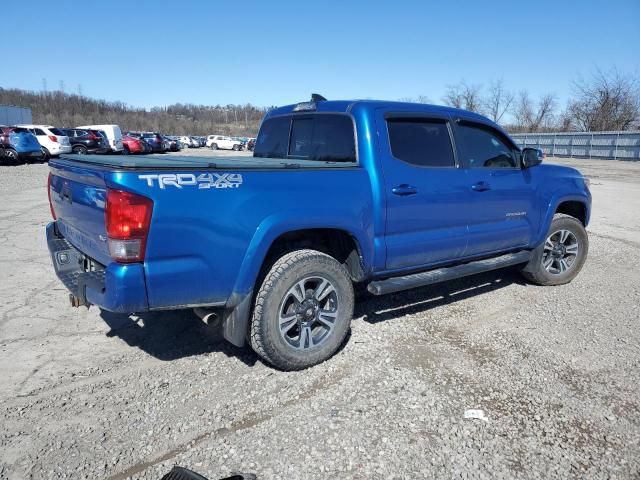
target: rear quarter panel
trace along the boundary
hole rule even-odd
[[[196,185],[178,187],[168,185],[161,189],[156,182],[151,185],[139,176],[159,172],[113,172],[105,178],[107,186],[132,191],[153,199],[154,206],[146,253],[145,268],[149,305],[153,309],[222,304],[234,293],[243,294],[251,291],[263,260],[272,242],[280,235],[289,231],[310,228],[340,228],[352,234],[358,240],[365,263],[371,260],[373,229],[371,189],[366,171],[360,167],[344,168],[329,169],[210,171],[188,171],[192,174],[229,173],[242,175],[242,184],[237,188],[200,188]]]

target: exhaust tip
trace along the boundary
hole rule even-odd
[[[207,308],[200,307],[193,309],[194,313],[206,324],[210,326],[214,325],[218,322],[220,318],[217,311]]]

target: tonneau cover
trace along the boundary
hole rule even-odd
[[[352,162],[332,162],[313,160],[306,160],[286,158],[265,158],[241,156],[222,156],[216,157],[208,156],[152,155],[69,155],[61,155],[61,159],[71,160],[88,164],[119,169],[166,169],[184,168],[207,169],[274,169],[297,168],[346,168],[358,166]]]

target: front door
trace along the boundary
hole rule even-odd
[[[501,132],[488,125],[461,120],[454,123],[458,159],[468,172],[469,186],[466,192],[469,202],[469,241],[466,256],[496,253],[528,246],[534,233],[533,226],[538,224],[540,213],[534,209],[534,194],[529,170],[521,168],[517,147]]]
[[[447,116],[422,116],[411,113],[385,113],[380,110],[376,122],[378,127],[380,154],[384,178],[384,194],[386,201],[386,270],[397,270],[422,267],[459,259],[464,255],[467,243],[467,197],[468,180],[464,169],[459,168],[452,145],[451,127]]]

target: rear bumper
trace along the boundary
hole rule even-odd
[[[22,150],[18,148],[16,150],[18,154],[21,158],[39,158],[42,156],[42,152],[39,148],[36,150],[30,150],[22,149]]]
[[[124,265],[113,263],[105,267],[89,258],[73,246],[59,233],[55,222],[50,222],[46,228],[47,244],[49,249],[56,274],[71,294],[78,298],[80,305],[96,305],[106,310],[119,313],[130,313],[148,311],[148,305],[143,264],[132,264]]]
[[[55,155],[71,153],[72,149],[72,145],[64,145],[58,144],[56,143],[49,146],[48,148],[51,155]]]

